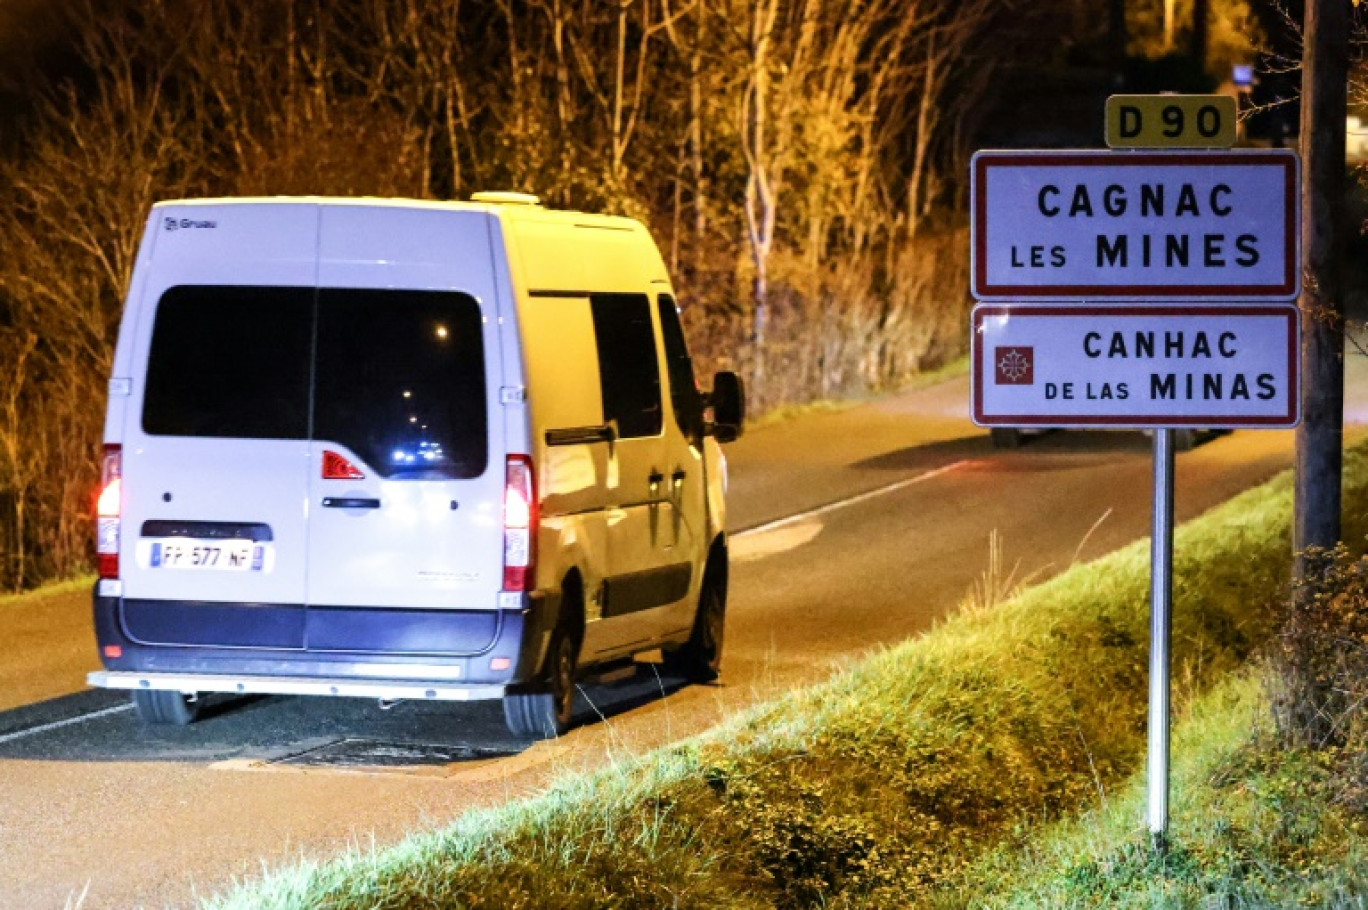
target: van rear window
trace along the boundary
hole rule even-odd
[[[147,374],[143,416],[144,430],[151,434],[172,436],[303,439],[308,435],[309,361],[312,329],[313,290],[308,288],[177,286],[165,292],[157,308]]]
[[[487,412],[481,312],[473,297],[455,292],[325,289],[320,291],[314,438],[339,442],[352,449],[383,477],[471,478],[484,473],[487,459]]]
[[[463,293],[396,290],[183,286],[169,289],[158,304],[149,359],[143,411],[143,430],[152,435],[276,439],[314,439],[346,445],[380,476],[409,479],[477,477],[487,464],[487,412],[482,316],[477,301]]]

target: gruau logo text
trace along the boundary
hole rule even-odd
[[[218,226],[216,221],[208,220],[199,220],[187,218],[180,218],[166,217],[163,222],[164,230],[170,232],[185,229],[214,229]]]

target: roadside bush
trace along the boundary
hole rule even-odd
[[[1305,575],[1294,587],[1285,622],[1274,644],[1270,696],[1277,735],[1284,746],[1324,752],[1334,770],[1340,801],[1358,812],[1368,810],[1368,556],[1353,557],[1343,543],[1330,550],[1311,550],[1304,554]]]

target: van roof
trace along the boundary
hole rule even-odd
[[[247,205],[289,206],[317,205],[470,212],[490,214],[505,220],[538,221],[557,223],[589,223],[599,227],[614,227],[627,230],[645,229],[639,222],[626,217],[547,208],[520,200],[515,202],[494,201],[499,194],[477,194],[486,198],[481,201],[440,201],[405,198],[306,196],[242,197],[213,197],[164,200],[154,204],[153,210],[210,206]]]

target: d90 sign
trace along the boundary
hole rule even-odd
[[[1236,140],[1236,110],[1234,98],[1223,95],[1187,95],[1183,96],[1143,95],[1116,95],[1108,98],[1106,106],[1106,143],[1112,148],[1232,148]]]

